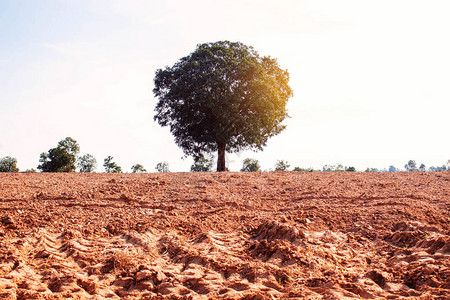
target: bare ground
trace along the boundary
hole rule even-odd
[[[325,299],[397,298],[426,299],[450,299],[450,172],[422,173],[320,173],[277,172],[269,173],[78,174],[0,174],[0,299],[100,299],[104,298],[185,299],[270,299],[274,298]]]

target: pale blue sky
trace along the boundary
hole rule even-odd
[[[79,142],[82,154],[91,152],[97,159],[100,172],[104,157],[111,155],[127,172],[134,163],[141,163],[151,172],[159,161],[168,161],[172,171],[189,171],[192,158],[181,159],[183,153],[175,144],[168,128],[162,128],[153,121],[153,109],[156,102],[152,94],[154,72],[192,52],[198,43],[222,40],[240,41],[253,47],[262,54],[277,57],[281,66],[289,70],[294,94],[288,105],[291,118],[286,121],[287,129],[269,142],[264,151],[228,155],[230,170],[239,171],[243,159],[249,157],[259,159],[264,170],[272,168],[278,159],[288,160],[292,166],[321,168],[325,164],[345,164],[363,170],[367,167],[403,166],[410,158],[429,166],[444,164],[450,157],[450,140],[447,135],[450,124],[450,3],[446,1],[361,0],[259,1],[255,0],[227,1],[200,0],[190,1],[48,1],[0,0],[0,157],[8,155],[18,158],[20,170],[37,167],[40,153],[56,146],[59,140],[71,136]]]

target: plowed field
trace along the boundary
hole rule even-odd
[[[275,172],[262,173],[68,174],[0,174],[0,299],[87,299],[118,298],[175,299],[270,299],[274,298],[325,299],[397,298],[450,299],[450,172],[368,173],[323,173]]]

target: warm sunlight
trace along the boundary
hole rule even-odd
[[[450,299],[450,138],[450,0],[227,0],[94,0],[0,0],[0,299],[400,299]]]

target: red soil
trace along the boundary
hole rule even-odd
[[[350,298],[450,298],[450,172],[422,173],[318,173],[277,172],[269,173],[78,174],[0,174],[0,299],[128,298],[171,299],[224,298],[228,299],[315,298],[337,299]]]

